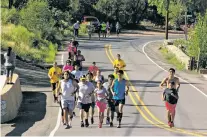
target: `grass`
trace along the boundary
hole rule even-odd
[[[32,46],[32,39],[36,37],[34,33],[30,32],[25,28],[22,26],[16,26],[12,24],[2,25],[1,46],[2,49],[7,49],[9,46],[13,48],[14,52],[21,57],[40,62],[50,63],[54,62],[57,51],[57,46],[51,43],[52,42],[45,41],[45,44],[41,43],[41,47],[40,48],[36,48]]]
[[[163,47],[162,46],[160,50],[162,54],[167,61],[168,63],[173,64],[176,68],[176,69],[180,70],[184,70],[185,69],[185,65],[180,62],[173,53],[171,53],[166,49],[168,48]]]

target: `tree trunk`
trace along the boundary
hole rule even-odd
[[[9,9],[11,9],[13,5],[13,0],[9,0]]]

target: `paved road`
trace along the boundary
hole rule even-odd
[[[34,86],[32,86],[24,90],[26,91],[31,90],[32,92],[44,93],[44,96],[40,98],[35,95],[36,99],[38,99],[40,103],[36,104],[28,105],[27,100],[23,103],[21,114],[27,112],[30,114],[15,120],[9,123],[1,125],[2,131],[1,136],[19,135],[30,136],[32,135],[37,136],[47,135],[56,136],[132,136],[149,136],[154,135],[159,136],[163,135],[168,136],[177,136],[192,135],[199,136],[200,134],[207,135],[207,110],[204,104],[207,104],[207,98],[201,94],[189,85],[182,81],[180,92],[180,98],[177,109],[177,113],[175,123],[176,128],[170,129],[166,124],[164,103],[161,100],[161,90],[158,88],[159,82],[168,74],[160,69],[149,60],[144,54],[142,49],[145,43],[150,41],[163,39],[163,36],[145,36],[131,37],[124,36],[126,37],[114,38],[107,38],[109,39],[98,41],[96,38],[90,41],[82,39],[80,43],[80,48],[86,59],[84,66],[89,66],[94,60],[102,71],[106,78],[113,70],[111,62],[116,54],[120,53],[127,65],[126,78],[131,80],[131,91],[129,95],[126,99],[126,104],[124,109],[123,124],[121,129],[111,128],[106,125],[101,129],[98,128],[98,119],[96,114],[95,120],[95,124],[90,126],[89,128],[80,128],[79,115],[73,119],[73,128],[69,129],[65,129],[60,123],[60,118],[57,119],[58,115],[58,105],[53,103],[51,97],[49,83],[47,85],[47,73],[46,73],[29,77],[29,80],[22,79],[23,85],[33,85],[32,80],[33,80],[41,76],[38,81],[44,80],[45,85],[41,85],[41,89],[34,91]],[[58,63],[61,64],[65,62],[67,58],[67,52],[59,52],[57,58]],[[41,106],[45,110],[40,110],[37,106]],[[25,92],[25,99],[27,98],[27,94]],[[28,97],[32,98],[33,94]],[[78,114],[78,110],[76,110],[76,114]],[[33,112],[32,115],[28,112]],[[16,123],[14,126],[11,124]],[[115,120],[115,125],[117,124]]]
[[[135,136],[139,135],[144,136],[157,135],[174,136],[193,135],[197,136],[202,135],[207,135],[207,110],[204,105],[207,103],[207,98],[202,95],[188,84],[181,81],[180,98],[177,108],[177,113],[175,123],[176,128],[171,129],[166,125],[165,108],[163,103],[161,100],[161,91],[158,86],[160,81],[168,74],[152,63],[145,55],[142,50],[145,43],[149,41],[158,40],[163,38],[160,36],[149,36],[147,37],[131,37],[109,38],[103,41],[91,40],[93,41],[82,40],[80,48],[86,59],[84,66],[89,66],[94,60],[102,71],[105,77],[113,71],[111,62],[113,61],[117,53],[120,53],[127,65],[125,77],[131,81],[131,90],[132,90],[126,100],[126,104],[124,110],[123,125],[121,129],[114,128],[110,128],[105,124],[101,130],[98,127],[97,117],[94,125],[92,125],[88,128],[80,128],[80,124],[78,115],[74,120],[72,129],[66,130],[62,125],[58,125],[53,132],[55,136],[64,136],[68,135],[77,136]],[[68,54],[63,52],[63,61],[65,62]],[[59,60],[61,60],[61,56]]]

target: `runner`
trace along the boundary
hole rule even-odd
[[[72,38],[71,42],[76,48],[77,49],[79,45],[78,41],[75,40],[75,38]]]
[[[120,29],[121,27],[119,22],[117,20],[116,27],[116,32],[118,37],[119,37]]]
[[[166,85],[167,89],[168,88],[169,82],[173,81],[174,83],[175,81],[175,86],[178,93],[180,86],[179,78],[175,77],[175,69],[174,68],[170,68],[169,71],[169,76],[163,79],[163,80],[160,85],[161,89],[165,89],[164,85]]]
[[[77,59],[80,63],[80,67],[79,70],[82,71],[82,65],[83,67],[82,62],[85,61],[85,57],[82,55],[80,50],[78,50],[77,53]]]
[[[57,62],[54,62],[53,65],[53,67],[49,69],[48,76],[50,78],[51,88],[52,86],[52,91],[54,99],[54,102],[58,101],[57,100],[56,93],[55,95],[57,85],[59,81],[59,79],[61,75],[61,73],[62,73],[60,68],[58,67],[57,66]]]
[[[89,115],[89,111],[91,104],[92,100],[91,102],[91,96],[94,92],[95,87],[94,86],[91,82],[86,81],[86,77],[84,74],[80,79],[80,83],[78,83],[79,87],[78,98],[78,104],[77,106],[80,110],[80,115],[81,127],[88,127],[89,125],[88,119]],[[85,126],[83,121],[84,115],[84,111],[85,113]]]
[[[119,70],[119,68],[118,67],[114,67],[114,71],[113,75],[116,80],[118,78],[118,74],[117,74]]]
[[[126,65],[124,61],[123,59],[122,61],[120,54],[117,54],[117,59],[113,62],[114,68],[117,67],[120,69],[118,70],[125,70],[123,69],[127,66]]]
[[[110,35],[110,29],[111,31],[109,20],[106,24],[107,34],[108,38]]]
[[[91,107],[91,124],[95,123],[94,122],[94,118],[95,108],[95,97],[93,93],[91,96],[91,102],[92,100]],[[95,81],[93,79],[93,74],[89,72],[87,74],[87,81],[91,82],[94,86],[95,88],[96,84]]]
[[[75,68],[76,65],[79,66],[79,70],[80,70],[80,66],[81,64],[80,60],[77,59],[77,55],[75,55],[74,57],[73,55],[73,60],[71,62],[73,63],[71,63]]]
[[[106,90],[107,90],[108,94],[108,100],[107,113],[106,124],[109,124],[110,122],[110,127],[113,127],[113,123],[115,108],[113,97],[113,96],[112,92],[110,88],[114,79],[115,79],[114,75],[110,74],[109,76],[108,74],[108,82],[105,82],[103,85]],[[111,112],[111,120],[110,117],[110,110]]]
[[[113,98],[115,101],[115,106],[118,112],[117,118],[119,122],[118,126],[117,127],[117,128],[121,128],[121,122],[123,114],[123,107],[125,103],[125,95],[128,95],[129,88],[129,84],[128,81],[127,81],[123,78],[123,74],[124,74],[123,70],[119,70],[118,73],[118,79],[115,79],[112,84],[111,86],[111,90],[113,94]],[[126,88],[127,86],[127,90],[125,90]]]
[[[64,65],[62,70],[63,72],[67,71],[72,72],[74,67],[71,65],[71,61],[69,60],[67,60],[65,65]]]
[[[167,111],[168,124],[170,127],[174,127],[174,126],[175,110],[177,102],[179,97],[178,96],[177,90],[175,88],[175,83],[174,81],[170,81],[168,86],[169,87],[165,89],[163,93],[163,101],[165,101],[165,104]]]
[[[103,39],[105,37],[106,39],[106,32],[107,34],[106,30],[107,28],[106,27],[106,23],[104,22],[102,22],[101,27],[101,32],[103,36]]]
[[[68,49],[68,59],[71,59],[72,60],[74,56],[75,56],[77,51],[77,47],[75,46],[73,42],[71,42],[70,44],[69,42]]]
[[[63,124],[66,125],[66,129],[71,128],[71,124],[73,116],[73,112],[75,104],[74,105],[75,99],[75,97],[74,96],[77,89],[78,91],[78,84],[70,77],[69,76],[69,72],[68,71],[64,72],[64,79],[59,82],[57,89],[57,95],[61,94],[61,100],[60,100],[62,108],[63,108],[64,116],[64,122],[67,122]],[[70,121],[68,120],[68,116],[69,114]]]
[[[97,31],[99,39],[100,41],[101,29],[102,27],[100,23],[97,25]]]
[[[79,66],[77,65],[75,65],[75,70],[74,70],[70,73],[73,74],[75,79],[79,81],[79,80],[82,75],[82,71],[79,70]]]
[[[91,66],[89,66],[88,71],[92,73],[93,74],[93,78],[95,78],[96,75],[98,70],[99,70],[97,66],[96,67],[96,62],[93,62]]]
[[[102,74],[101,76],[101,72],[102,71],[98,70],[94,80],[95,80],[95,82],[101,81],[103,84],[104,80],[104,76]]]
[[[175,88],[178,93],[179,91],[180,85],[179,78],[178,78],[174,76],[175,74],[175,70],[174,68],[170,68],[169,71],[169,76],[163,79],[163,80],[160,85],[161,89],[163,89],[165,91],[166,88],[164,86],[165,84],[167,88],[171,88],[170,87],[169,85],[173,82],[176,84],[173,86],[174,90]],[[173,122],[174,118],[175,113],[172,112],[172,113],[168,110],[167,112],[168,116],[168,122],[169,126],[173,125],[172,120]],[[167,109],[170,109],[168,108],[169,104],[166,104]],[[172,114],[174,116],[171,116],[171,114]],[[171,119],[172,117],[173,117],[173,119]]]
[[[103,87],[102,83],[103,82],[99,80],[98,82],[97,80],[97,87],[94,92],[95,92],[96,98],[96,105],[98,109],[99,124],[99,128],[102,128],[102,125],[104,117],[104,112],[106,108],[107,100],[106,101],[107,96],[107,92],[105,88]]]
[[[73,25],[74,31],[74,36],[77,37],[78,37],[79,32],[78,34],[78,32],[80,27],[79,21],[78,21]]]

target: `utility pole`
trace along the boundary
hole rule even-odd
[[[170,0],[166,0],[166,13],[167,11],[165,21],[166,21],[165,26],[165,39],[168,40],[168,29],[169,15],[169,8]]]
[[[198,54],[197,67],[197,72],[199,72],[200,66],[200,48],[199,46],[198,51],[199,49]]]

